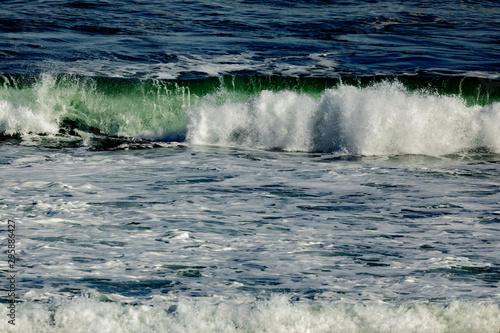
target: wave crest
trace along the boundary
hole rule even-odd
[[[213,95],[205,97],[203,102],[188,111],[188,140],[195,144],[239,145],[251,147],[292,151],[315,151],[365,155],[408,154],[440,155],[483,148],[500,153],[500,106],[498,102],[487,106],[473,105],[469,106],[463,98],[455,95],[448,96],[430,93],[422,90],[410,92],[401,83],[384,81],[365,88],[343,85],[337,88],[324,90],[319,99],[290,91],[273,92],[264,90],[256,97],[247,102],[233,102],[229,97],[222,102]]]
[[[408,154],[442,155],[473,150],[500,153],[500,94],[494,90],[485,90],[472,81],[441,80],[433,91],[422,89],[422,78],[406,81],[382,81],[369,85],[362,83],[358,85],[337,83],[330,80],[298,81],[282,78],[237,77],[176,82],[164,81],[136,81],[101,79],[43,74],[32,81],[1,76],[5,82],[0,89],[0,136],[24,136],[31,134],[71,135],[84,138],[86,132],[102,137],[116,137],[135,140],[186,141],[190,143],[310,152],[331,152],[341,154],[367,155]]]

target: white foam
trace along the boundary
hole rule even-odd
[[[418,304],[393,307],[386,305],[298,303],[291,303],[283,296],[276,296],[267,301],[238,303],[237,301],[211,302],[204,300],[181,300],[177,303],[167,302],[145,305],[127,305],[111,302],[103,302],[84,297],[77,297],[70,301],[52,301],[47,304],[29,302],[17,305],[16,327],[9,325],[6,319],[0,321],[0,331],[5,332],[169,332],[348,332],[432,332],[497,333],[500,326],[500,311],[497,305],[454,303],[447,306]],[[3,318],[7,318],[7,310],[4,305],[0,311]]]
[[[251,147],[274,148],[279,148],[287,150],[304,151],[309,150],[311,133],[308,125],[315,108],[316,102],[313,98],[287,91],[276,93],[264,90],[258,97],[247,103],[240,103],[226,102],[221,105],[217,104],[217,96],[212,95],[207,98],[197,107],[190,111],[190,123],[188,127],[188,139],[195,144],[221,144],[225,145],[238,144]]]
[[[46,186],[51,183],[50,182],[42,181],[34,181],[30,182],[25,182],[19,185],[20,187],[31,188],[41,188]]]
[[[51,114],[39,113],[25,106],[17,106],[10,101],[0,100],[0,132],[9,135],[35,133],[39,133],[52,134],[57,133],[58,129],[59,129]]]
[[[304,63],[304,56],[296,56],[274,57],[268,56],[262,59],[262,55],[254,52],[246,51],[238,53],[211,55],[207,54],[203,55],[189,54],[178,55],[174,60],[166,62],[138,63],[132,63],[118,60],[100,59],[89,59],[66,62],[58,60],[52,60],[48,62],[47,67],[56,68],[59,72],[87,76],[100,76],[122,78],[132,78],[169,80],[178,79],[187,73],[196,73],[193,75],[201,75],[215,77],[234,74],[236,72],[254,72],[264,75],[273,75],[278,72],[286,76],[296,77],[302,75],[324,77],[326,67],[329,71],[329,75],[337,75],[332,71],[339,66],[333,56],[337,53],[313,53],[308,56],[308,61]]]
[[[213,95],[206,97],[200,104],[189,111],[188,140],[195,144],[238,145],[270,149],[277,148],[290,151],[320,151],[367,155],[406,154],[443,155],[478,148],[486,148],[500,153],[500,102],[485,106],[475,105],[469,106],[461,97],[438,95],[419,91],[410,93],[400,82],[383,82],[366,88],[343,85],[335,89],[326,89],[318,99],[288,91],[276,92],[262,91],[259,96],[246,103],[227,101],[220,103],[220,99]]]
[[[64,104],[61,100],[60,92],[57,91],[56,79],[50,75],[44,74],[31,89],[12,89],[5,89],[0,92],[0,133],[8,135],[26,135],[31,133],[38,134],[57,134],[59,129],[59,116],[65,112],[65,108]]]

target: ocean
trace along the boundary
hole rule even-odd
[[[366,0],[307,0],[289,1],[263,0],[107,1],[4,0],[0,7],[0,232],[1,259],[0,332],[500,332],[500,2],[491,0],[424,1]]]

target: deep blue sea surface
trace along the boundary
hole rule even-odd
[[[0,3],[0,232],[2,282],[0,286],[0,331],[12,332],[500,332],[500,3],[496,1],[273,1],[49,1],[6,1]],[[8,262],[12,233],[7,221],[15,221],[15,266]],[[15,299],[15,326],[12,321],[11,299]]]
[[[394,1],[176,1],[14,1],[2,1],[0,16],[2,40],[0,46],[1,72],[11,74],[52,71],[58,73],[72,73],[90,76],[169,79],[210,77],[224,75],[262,75],[326,77],[385,75],[411,75],[434,74],[498,78],[499,64],[499,27],[500,4],[495,0],[445,2],[428,0],[399,2]]]

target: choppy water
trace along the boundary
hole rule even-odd
[[[3,60],[0,69],[5,73],[53,69],[89,75],[152,78],[188,78],[229,74],[298,75],[328,77],[343,75],[388,75],[416,73],[467,74],[498,77],[499,5],[495,0],[442,2],[432,0],[399,2],[395,1],[203,1],[70,1],[63,3],[56,1],[4,1],[0,10],[2,41],[0,50]]]
[[[216,332],[496,332],[500,330],[499,290],[500,155],[499,4],[493,1],[421,2],[367,1],[210,1],[69,1],[3,1],[0,10],[0,213],[3,260],[0,267],[5,276],[10,275],[7,261],[8,219],[16,221],[17,281],[16,327],[7,323],[8,281],[2,284],[0,328],[10,332]]]

